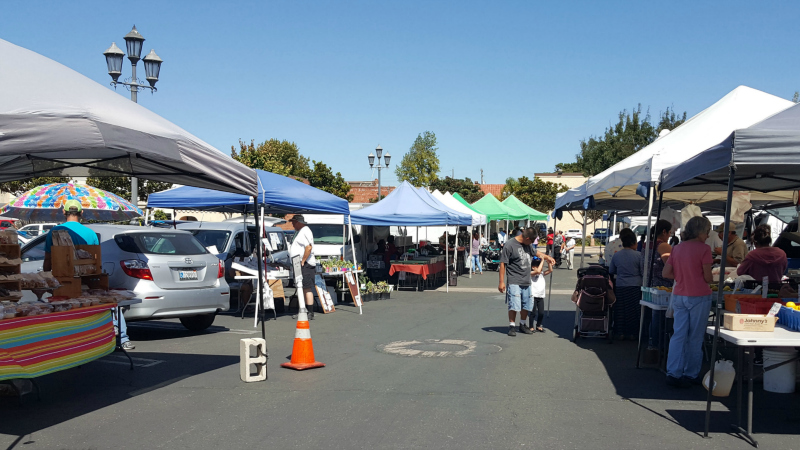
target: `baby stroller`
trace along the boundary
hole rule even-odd
[[[483,267],[487,270],[492,270],[496,271],[499,270],[500,258],[502,248],[501,248],[499,244],[493,242],[483,251],[484,261],[484,265]]]
[[[609,342],[613,342],[613,334],[610,328],[611,320],[611,309],[616,299],[608,271],[600,266],[585,267],[577,270],[578,279],[575,290],[572,296],[572,300],[576,305],[576,311],[573,338],[573,342],[577,341],[579,337],[597,337],[608,338]]]

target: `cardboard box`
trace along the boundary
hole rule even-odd
[[[744,314],[740,314],[726,313],[724,316],[724,321],[723,325],[725,329],[736,331],[758,331],[769,332],[774,331],[775,324],[777,320],[777,317],[767,317],[766,315]]]

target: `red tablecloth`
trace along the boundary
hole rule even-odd
[[[428,274],[434,274],[446,270],[446,261],[442,261],[432,264],[392,264],[389,273],[390,276],[399,271],[421,275],[423,279],[427,279]]]

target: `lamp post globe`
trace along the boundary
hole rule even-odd
[[[113,41],[111,46],[106,50],[103,53],[106,59],[109,74],[114,82],[116,83],[121,74],[122,64],[124,53]]]
[[[385,165],[388,169],[388,167],[390,164],[391,155],[387,152],[384,156]]]
[[[375,156],[375,155],[371,153],[368,155],[368,159],[370,167],[372,168],[374,164]]]
[[[155,52],[152,48],[151,51],[143,58],[143,62],[145,70],[146,78],[151,87],[155,89],[155,85],[158,80],[158,78],[160,71],[160,67],[163,61]]]
[[[130,61],[134,64],[139,61],[141,57],[142,45],[145,39],[138,31],[134,25],[132,29],[124,38],[126,42],[127,50],[127,54]]]
[[[380,162],[383,150],[381,146],[379,144],[376,148],[376,155],[379,163],[380,165]]]

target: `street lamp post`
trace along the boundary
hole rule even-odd
[[[122,64],[125,53],[113,41],[109,48],[103,53],[106,59],[109,74],[112,79],[111,85],[115,87],[119,84],[124,85],[131,93],[131,100],[136,103],[138,91],[146,88],[154,92],[158,90],[154,87],[158,79],[162,60],[153,49],[142,59],[142,45],[145,39],[138,31],[134,25],[132,29],[124,38],[127,50],[127,55],[132,67],[132,73],[131,77],[120,82],[118,80],[121,75]],[[137,177],[131,177],[131,201],[134,205],[138,204],[138,181]],[[147,81],[149,86],[144,85],[137,77],[137,64],[141,58],[143,62]]]
[[[368,156],[370,167],[378,170],[378,201],[382,200],[381,199],[381,169],[389,167],[391,156],[388,152],[383,156],[385,165],[381,165],[381,158],[383,151],[382,147],[378,145],[375,151],[377,155],[377,165],[375,165],[375,160],[376,156],[371,153]]]

